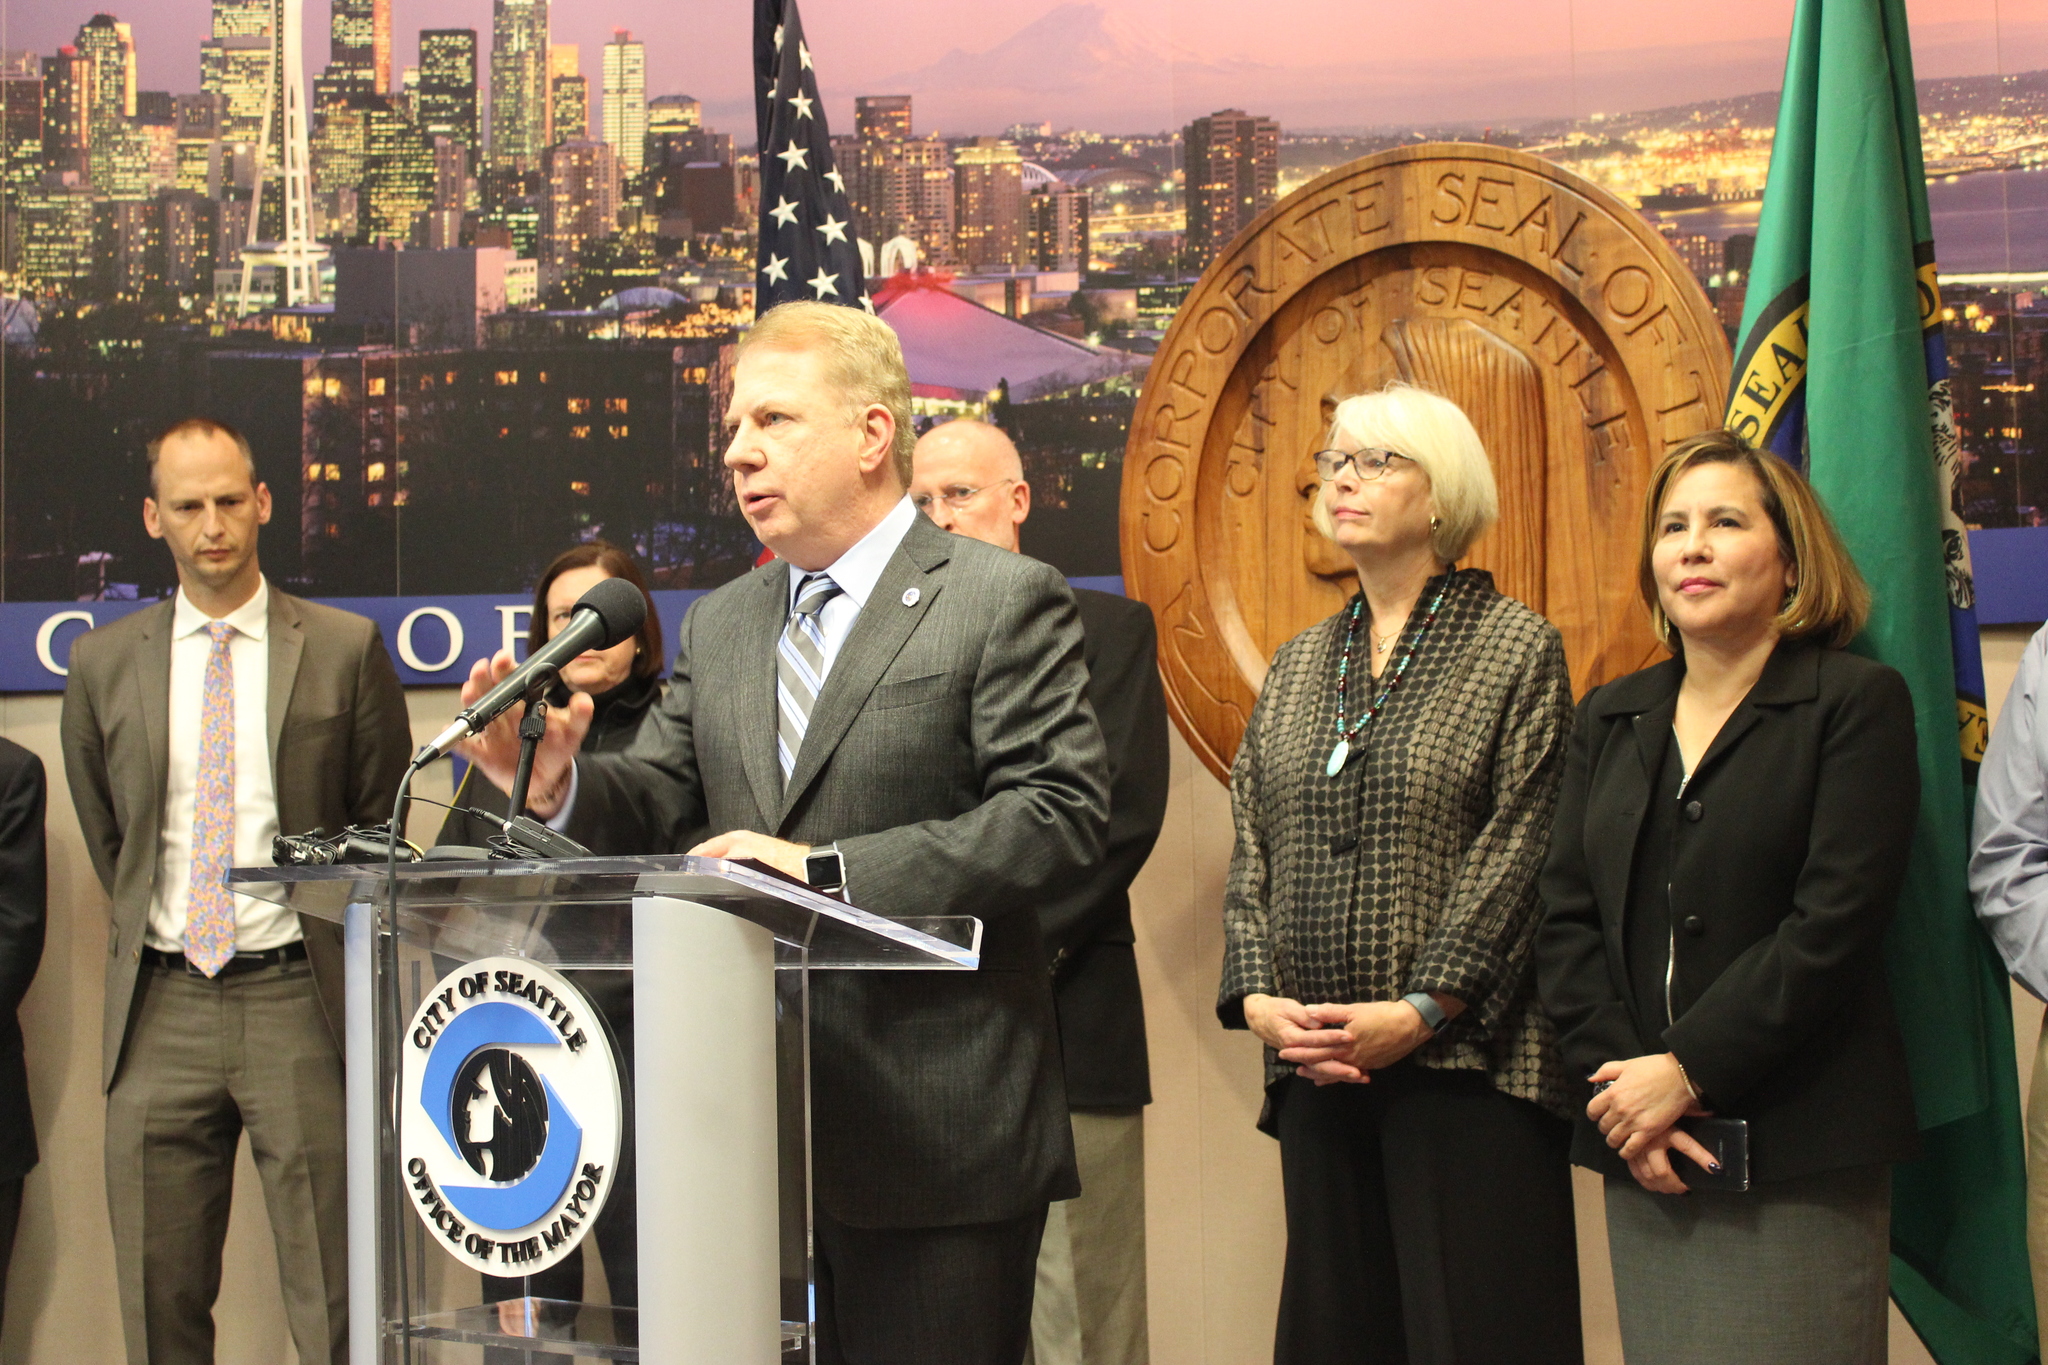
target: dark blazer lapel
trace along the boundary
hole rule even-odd
[[[749,588],[750,596],[740,604],[741,626],[738,637],[731,645],[737,652],[735,671],[737,689],[734,701],[741,738],[740,747],[748,780],[764,823],[774,821],[782,804],[782,788],[777,749],[778,719],[776,651],[789,611],[789,565],[779,560],[765,572],[756,575]]]
[[[834,662],[821,690],[774,824],[779,829],[803,791],[817,775],[865,705],[874,687],[939,595],[943,583],[934,572],[950,558],[950,533],[940,531],[920,515],[888,562]],[[915,604],[904,604],[907,589],[919,590]]]
[[[1669,745],[1678,689],[1683,677],[1682,665],[1669,660],[1603,687],[1593,704],[1593,722],[1608,726],[1602,752],[1596,758],[1585,826],[1615,831],[1596,849],[1587,849],[1588,871],[1600,906],[1610,982],[1641,1026],[1626,968],[1623,914],[1633,870],[1634,853]]]
[[[138,706],[143,719],[149,750],[152,780],[159,819],[168,783],[168,708],[171,665],[172,626],[175,604],[174,600],[149,609],[135,668],[129,675],[135,680]]]
[[[1819,647],[1800,640],[1779,643],[1747,696],[1724,723],[1692,772],[1695,780],[1762,719],[1766,709],[1811,700],[1818,696]]]
[[[304,648],[304,638],[296,601],[272,586],[270,590],[267,631],[268,690],[266,700],[266,730],[274,793],[281,799],[284,791],[279,784],[278,767],[280,743]],[[280,809],[280,823],[289,823]]]

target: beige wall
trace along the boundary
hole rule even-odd
[[[1283,1244],[1276,1145],[1251,1127],[1258,1108],[1258,1052],[1246,1034],[1225,1034],[1215,1023],[1213,997],[1221,961],[1220,896],[1230,849],[1227,795],[1175,735],[1170,813],[1159,846],[1134,890],[1155,1089],[1147,1130],[1153,1357],[1157,1365],[1257,1365],[1268,1360]],[[87,864],[63,779],[55,696],[0,697],[0,732],[40,754],[50,772],[51,928],[40,974],[22,1010],[43,1163],[27,1180],[23,1218],[9,1278],[0,1360],[5,1365],[73,1365],[121,1360],[101,1171],[100,1014],[106,903]],[[260,1194],[244,1150],[218,1317],[220,1365],[285,1365],[294,1359],[277,1303],[276,1276]],[[1581,1186],[1581,1259],[1591,1362],[1619,1362],[1596,1186]],[[2029,632],[2008,629],[1985,634],[1986,667],[1994,714]],[[420,738],[440,728],[455,707],[449,690],[422,690],[409,697]],[[2028,1000],[2019,1008],[2023,1085],[2041,1008]],[[1893,1361],[1920,1364],[1927,1356],[1895,1319]],[[419,808],[418,823],[433,823],[432,808]]]

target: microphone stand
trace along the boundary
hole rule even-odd
[[[546,685],[541,685],[528,695],[519,730],[521,746],[513,783],[509,792],[508,819],[524,814],[531,776],[539,744],[545,735],[548,704],[545,699]],[[551,683],[554,676],[550,672],[546,680]]]

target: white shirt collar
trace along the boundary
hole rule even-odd
[[[856,608],[864,608],[879,578],[919,514],[906,494],[866,535],[825,570]],[[798,588],[806,574],[791,565],[789,584],[790,602],[793,610]]]
[[[266,578],[259,578],[258,590],[247,602],[222,618],[240,633],[259,641],[266,637],[270,594]],[[181,586],[175,598],[173,621],[173,638],[177,639],[203,630],[212,619],[192,603]]]

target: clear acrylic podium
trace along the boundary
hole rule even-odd
[[[976,970],[982,925],[973,917],[900,921],[873,915],[746,864],[681,856],[544,861],[422,862],[398,866],[394,939],[390,888],[382,864],[232,869],[231,889],[342,925],[346,959],[351,1365],[520,1365],[594,1358],[662,1365],[769,1365],[814,1359],[808,1098],[808,972],[812,970]],[[485,1305],[481,1273],[517,1279],[579,1242],[595,1261],[596,1194],[618,1170],[616,1145],[630,1131],[636,1184],[638,1308],[538,1297]],[[634,1055],[619,1057],[601,1011],[585,1003],[594,983],[620,984],[630,973]]]

